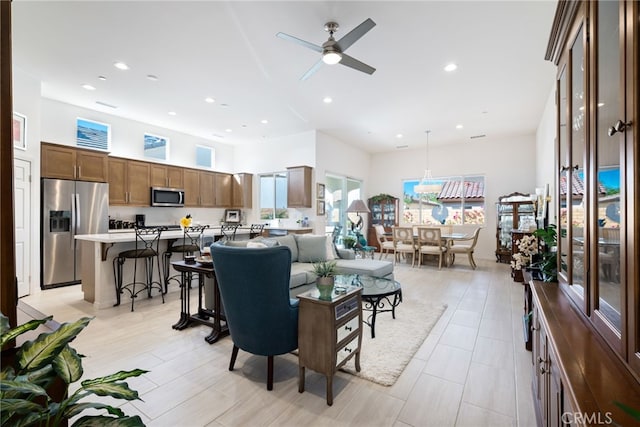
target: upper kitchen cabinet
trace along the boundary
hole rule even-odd
[[[233,175],[232,184],[232,199],[233,197],[232,207],[237,208],[243,208],[252,209],[252,185],[253,175],[248,173],[239,173]]]
[[[184,169],[185,207],[215,207],[216,177],[216,173],[212,172],[193,169]]]
[[[150,163],[111,157],[108,159],[109,173],[109,201],[110,205],[150,206]]]
[[[215,207],[231,207],[232,203],[232,175],[225,173],[214,173],[215,177],[215,181],[214,202]]]
[[[290,208],[312,208],[312,168],[308,166],[299,166],[287,168],[288,175],[287,186],[287,206]]]
[[[42,178],[49,178],[103,182],[108,182],[108,158],[107,153],[102,152],[46,143],[41,143],[41,174]]]
[[[184,186],[184,172],[183,168],[152,163],[150,166],[150,183],[151,187],[161,187],[182,189]]]

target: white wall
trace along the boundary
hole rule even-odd
[[[556,174],[556,154],[555,142],[557,134],[557,127],[555,97],[555,87],[552,88],[546,103],[543,112],[536,134],[536,187],[543,188],[548,184],[549,186],[549,193],[552,197],[549,207],[548,219],[550,224],[557,224],[555,200],[553,196],[556,192],[557,185]]]
[[[39,80],[33,78],[17,69],[13,69],[13,102],[15,111],[27,117],[26,128],[27,146],[26,150],[14,149],[14,157],[31,163],[31,196],[30,201],[31,207],[30,218],[25,218],[25,223],[30,224],[30,238],[31,242],[30,253],[30,274],[31,278],[30,283],[31,294],[40,291],[40,172],[40,130],[41,114],[40,107],[41,99],[40,95],[41,89]]]
[[[446,145],[429,145],[429,166],[434,177],[464,175],[485,175],[485,225],[480,234],[476,251],[477,259],[495,259],[496,241],[496,211],[495,204],[500,196],[514,192],[534,193],[536,181],[536,164],[535,159],[536,141],[534,135],[523,135],[498,139],[489,137],[468,142]],[[372,155],[367,198],[383,192],[402,199],[402,181],[406,179],[422,179],[426,165],[426,149],[422,148],[415,150],[400,150]]]

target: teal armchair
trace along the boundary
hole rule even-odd
[[[291,252],[287,246],[279,246],[264,248],[250,248],[226,246],[222,243],[214,243],[211,247],[211,254],[228,325],[233,343],[233,347],[229,369],[233,370],[239,349],[258,355],[267,356],[268,367],[267,390],[273,390],[273,364],[274,356],[290,352],[298,348],[298,299],[290,299],[289,290],[291,263]]]

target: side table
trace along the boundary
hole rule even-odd
[[[345,295],[333,295],[330,301],[319,299],[319,292],[314,290],[298,295],[299,301],[299,330],[298,334],[299,356],[299,393],[304,392],[305,384],[305,369],[309,368],[324,375],[326,379],[326,400],[328,405],[332,405],[333,399],[332,380],[337,370],[354,356],[356,370],[360,372],[360,353],[362,337],[362,315],[361,288],[349,286]]]

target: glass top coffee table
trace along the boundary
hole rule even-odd
[[[400,283],[394,280],[364,275],[353,274],[351,275],[336,275],[334,291],[338,291],[340,287],[345,287],[356,286],[362,288],[361,296],[363,301],[363,309],[372,313],[363,322],[370,326],[371,332],[371,337],[375,339],[375,324],[377,314],[381,312],[391,312],[394,320],[395,318],[395,309],[402,301],[402,292]]]

